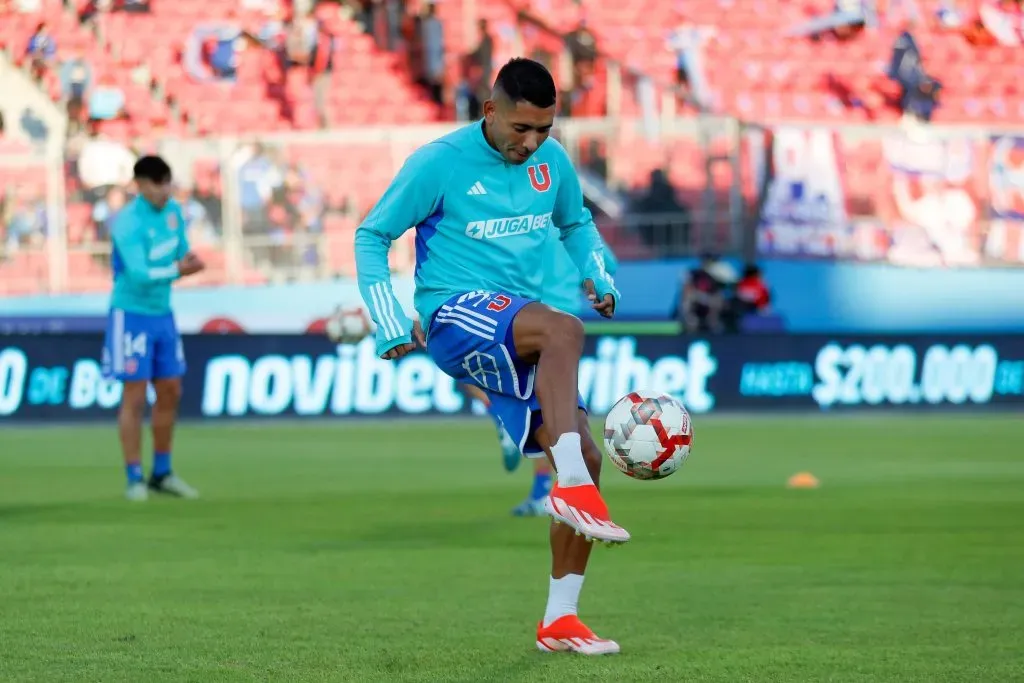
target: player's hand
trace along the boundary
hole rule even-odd
[[[425,349],[427,348],[426,336],[419,320],[414,320],[413,325],[413,337],[419,346]]]
[[[403,343],[389,350],[381,356],[381,359],[388,360],[395,360],[399,359],[413,351],[418,347],[415,343]]]
[[[182,259],[178,261],[179,272],[181,276],[186,276],[200,272],[205,268],[205,263],[197,256],[193,253],[189,251]]]
[[[583,282],[587,298],[591,303],[593,309],[599,313],[602,317],[609,318],[613,317],[615,306],[615,298],[610,294],[606,294],[600,302],[598,299],[593,280],[587,279]]]

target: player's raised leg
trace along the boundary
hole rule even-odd
[[[534,389],[541,408],[543,423],[552,442],[550,448],[556,472],[556,482],[548,497],[549,513],[558,521],[564,522],[586,537],[611,542],[627,542],[630,537],[627,531],[614,523],[584,459],[578,421],[578,368],[583,349],[584,331],[580,319],[535,302],[523,306],[514,319],[513,334],[516,353],[523,362],[537,364]]]
[[[552,561],[548,600],[544,616],[538,626],[536,643],[539,650],[548,652],[569,651],[590,655],[612,654],[620,652],[619,645],[613,641],[599,637],[578,618],[578,603],[593,543],[578,534],[569,526],[552,521],[550,535]],[[578,411],[577,425],[584,459],[591,477],[595,483],[599,482],[601,455],[589,432],[588,418],[585,412]],[[536,432],[536,440],[551,454],[552,438],[543,424]]]

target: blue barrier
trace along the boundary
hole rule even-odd
[[[639,387],[676,395],[694,414],[727,411],[890,408],[947,409],[1024,406],[1024,336],[996,335],[858,336],[769,335],[706,337],[602,336],[588,338],[580,370],[580,391],[596,415],[604,412],[621,396]],[[323,337],[310,335],[202,336],[184,338],[189,364],[181,413],[184,418],[206,419],[334,416],[347,419],[377,415],[445,415],[467,413],[472,409],[451,379],[439,371],[426,354],[413,354],[398,363],[376,359],[371,339],[356,345],[333,345]],[[120,398],[121,384],[100,377],[98,335],[0,336],[0,421],[111,420]]]
[[[830,334],[841,333],[996,333],[1024,333],[1024,269],[915,269],[876,264],[766,259],[759,261],[772,292],[775,309],[789,332]],[[327,315],[342,301],[359,302],[359,294],[352,280],[272,286],[183,289],[173,294],[180,327],[186,331],[199,331],[208,320],[229,316],[250,332],[290,333],[304,331],[312,321]],[[669,261],[623,262],[616,273],[616,282],[624,297],[616,318],[625,322],[673,319],[682,279],[697,260],[682,259]],[[109,306],[109,294],[93,294],[0,298],[0,333],[49,330],[54,319],[66,320],[70,332],[94,315],[99,326]],[[404,305],[411,306],[413,284],[410,278],[395,278],[396,292]],[[597,320],[597,315],[584,306],[581,313],[584,320]]]

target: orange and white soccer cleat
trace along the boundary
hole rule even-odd
[[[538,649],[545,652],[574,652],[586,655],[595,655],[616,654],[620,653],[620,647],[615,641],[599,638],[575,615],[566,615],[557,619],[546,627],[539,623],[536,642]]]
[[[607,543],[626,543],[630,538],[628,531],[612,522],[606,505],[597,487],[593,484],[563,487],[556,483],[545,501],[545,509],[555,521],[567,524],[589,540],[597,540]]]

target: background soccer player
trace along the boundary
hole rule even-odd
[[[202,271],[204,263],[190,251],[181,207],[171,197],[171,170],[163,159],[153,156],[139,158],[134,167],[134,179],[140,193],[118,213],[112,232],[112,265],[114,281],[103,355],[104,375],[124,382],[118,421],[127,479],[126,498],[143,502],[148,496],[141,463],[142,424],[147,401],[148,385],[152,383],[156,397],[151,417],[154,455],[148,489],[187,498],[197,498],[198,492],[173,473],[171,465],[172,436],[181,392],[181,378],[186,368],[184,353],[170,304],[171,285],[176,279]]]
[[[546,651],[571,650],[593,655],[620,651],[616,642],[599,638],[577,618],[577,604],[593,538],[608,542],[627,542],[630,534],[612,521],[597,485],[602,457],[591,437],[587,416],[578,391],[578,370],[585,335],[580,320],[541,303],[547,239],[551,230],[559,229],[562,242],[584,280],[594,308],[607,318],[613,315],[618,295],[605,268],[602,245],[568,155],[557,141],[549,139],[557,96],[551,74],[538,62],[514,58],[499,71],[491,98],[484,104],[484,121],[467,126],[415,151],[356,232],[355,248],[360,291],[377,325],[377,352],[382,358],[397,359],[415,349],[412,323],[393,295],[387,256],[391,242],[413,226],[418,230],[415,306],[426,329],[429,354],[441,369],[458,381],[474,383],[484,389],[513,440],[527,453],[546,451],[556,467],[556,479],[545,505],[556,522],[551,531],[552,566],[547,609],[537,628],[537,647]]]

